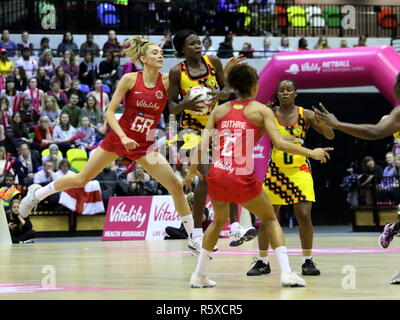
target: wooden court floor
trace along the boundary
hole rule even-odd
[[[17,299],[111,299],[182,300],[236,299],[240,300],[253,299],[400,299],[400,285],[389,285],[389,279],[400,265],[400,239],[395,239],[389,249],[380,249],[377,244],[377,233],[365,236],[317,236],[315,240],[315,249],[314,259],[321,271],[321,277],[305,277],[308,286],[304,288],[281,288],[279,282],[279,273],[275,257],[270,255],[272,274],[259,277],[248,277],[244,274],[249,269],[252,258],[256,253],[257,239],[236,248],[228,247],[228,239],[219,239],[219,253],[215,255],[209,266],[210,278],[217,281],[217,287],[208,289],[189,289],[188,282],[191,274],[195,267],[197,258],[190,254],[185,240],[158,241],[101,242],[103,241],[37,243],[26,245],[14,245],[10,247],[0,247],[0,300]],[[298,236],[289,234],[287,240],[292,268],[299,273],[301,261]]]

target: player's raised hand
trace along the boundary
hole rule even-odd
[[[135,140],[131,139],[126,136],[125,136],[121,138],[121,142],[124,146],[127,151],[132,150],[140,146]]]
[[[183,99],[182,103],[185,107],[186,110],[190,110],[198,112],[201,112],[203,109],[203,107],[198,103],[202,102],[202,94],[200,94],[193,97],[194,98],[189,98],[189,95],[188,95]]]
[[[319,109],[315,107],[313,107],[313,111],[315,112],[317,122],[318,121],[322,121],[332,128],[335,128],[338,124],[339,122],[335,116],[326,109],[322,103],[319,103]]]
[[[224,74],[227,75],[232,67],[237,64],[241,62],[246,60],[247,59],[243,54],[239,54],[241,55],[234,56],[227,60],[227,61],[224,67]]]
[[[313,154],[312,158],[321,162],[322,163],[326,163],[330,158],[330,156],[329,151],[333,151],[334,149],[335,148],[328,147],[326,148],[317,148],[313,149]]]

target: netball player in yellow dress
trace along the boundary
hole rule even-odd
[[[306,157],[287,153],[272,147],[268,169],[264,182],[264,189],[272,203],[277,214],[281,205],[293,205],[296,218],[298,223],[303,256],[302,275],[319,275],[320,272],[312,260],[313,228],[311,217],[312,202],[315,202],[314,190],[310,164]],[[322,121],[317,121],[314,112],[295,105],[295,99],[297,95],[295,83],[290,80],[283,80],[278,84],[277,97],[280,104],[274,110],[276,127],[284,139],[298,145],[304,145],[307,130],[312,127],[328,139],[334,139],[334,131]],[[259,228],[258,237],[260,255],[252,269],[247,272],[249,276],[271,273],[268,261],[268,241],[265,228],[261,223]]]

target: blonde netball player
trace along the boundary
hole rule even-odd
[[[313,233],[313,227],[311,217],[312,202],[315,202],[314,190],[310,164],[304,155],[296,155],[280,150],[273,145],[270,158],[268,170],[264,182],[264,189],[273,204],[275,212],[278,213],[281,205],[293,205],[294,210],[298,224],[303,256],[302,275],[319,275],[320,271],[315,265],[312,259]],[[300,146],[304,145],[307,131],[311,126],[328,139],[334,139],[334,131],[323,122],[316,119],[314,112],[295,105],[295,99],[297,95],[295,83],[290,80],[283,80],[278,84],[277,95],[280,105],[273,109],[275,117],[274,122],[276,127],[285,140]],[[261,224],[258,237],[260,256],[253,267],[246,275],[253,276],[271,273],[268,261],[268,241],[265,226]]]
[[[107,122],[112,129],[91,157],[82,171],[75,175],[66,175],[42,188],[39,184],[30,185],[27,196],[21,201],[20,210],[22,217],[27,217],[38,203],[53,193],[72,188],[83,187],[113,161],[120,157],[128,158],[138,163],[170,192],[173,198],[176,210],[180,215],[189,236],[193,231],[193,218],[184,194],[182,185],[169,164],[163,156],[157,152],[148,152],[148,149],[154,142],[150,136],[157,125],[164,108],[167,103],[168,75],[159,72],[163,65],[164,60],[162,50],[159,46],[139,37],[135,37],[129,40],[130,47],[125,50],[134,62],[139,61],[143,66],[143,72],[125,74],[121,79],[106,113]],[[116,120],[115,112],[124,98],[125,100],[125,110],[119,121]]]

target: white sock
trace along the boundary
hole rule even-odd
[[[203,235],[203,229],[201,228],[194,228],[192,234],[192,239],[194,239]]]
[[[292,271],[290,267],[289,262],[287,251],[287,249],[285,246],[281,246],[274,249],[281,271],[288,272],[286,273],[291,273]]]
[[[194,227],[194,223],[192,214],[187,214],[189,215],[182,216],[180,217],[186,231],[188,235],[189,238],[193,232]]]
[[[207,264],[210,259],[212,255],[212,252],[206,250],[202,248],[201,248],[195,273],[200,276],[205,276],[206,274],[206,268]]]
[[[47,185],[36,190],[34,195],[37,200],[41,201],[49,196],[58,192],[58,191],[55,190],[54,186],[54,182],[52,182],[48,184]]]
[[[240,225],[239,222],[233,222],[235,223],[231,223],[230,228],[231,233],[234,233],[235,231],[240,229]]]
[[[264,257],[261,257],[260,255],[259,260],[261,260],[264,264],[268,264],[269,260],[268,261],[268,256]]]
[[[312,256],[303,256],[303,263],[305,263],[305,260],[310,259],[312,259]]]

